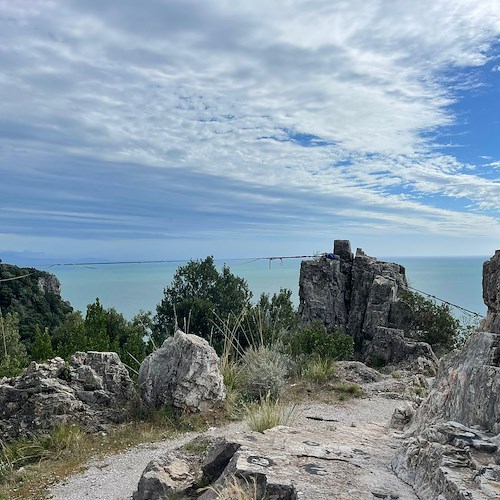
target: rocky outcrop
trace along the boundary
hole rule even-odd
[[[148,407],[159,407],[163,405],[171,405],[179,409],[194,412],[200,412],[205,411],[225,399],[225,389],[222,376],[219,367],[219,359],[215,351],[206,340],[191,334],[186,334],[178,330],[174,336],[166,339],[161,348],[149,355],[143,362],[140,367],[138,380],[143,403]]]
[[[175,492],[176,498],[183,499],[214,500],[218,498],[251,498],[271,500],[330,500],[334,498],[376,498],[380,499],[415,498],[406,495],[409,489],[398,481],[384,466],[377,470],[377,474],[366,470],[372,467],[378,451],[376,444],[364,446],[350,442],[339,443],[330,430],[311,431],[297,428],[278,426],[262,433],[252,432],[242,432],[216,438],[210,436],[204,446],[199,440],[167,454],[163,458],[151,462],[144,471],[134,494],[133,500],[152,500],[167,498]],[[235,484],[248,492],[248,496],[237,494],[233,488]],[[347,432],[356,433],[356,428]]]
[[[483,299],[488,309],[487,315],[481,326],[481,330],[496,333],[500,333],[500,250],[497,250],[492,258],[483,264]]]
[[[437,498],[448,500],[500,498],[500,454],[497,449],[500,442],[500,332],[474,332],[462,348],[447,355],[441,359],[437,375],[428,397],[420,406],[406,435],[407,439],[392,462],[393,470],[405,481],[413,486],[421,498]],[[498,308],[498,287],[500,282],[499,251],[483,268],[483,295],[488,308],[488,319],[482,324],[496,328]]]
[[[56,295],[60,295],[61,291],[61,285],[59,279],[55,276],[46,272],[43,276],[38,277],[38,286],[39,290],[43,293],[51,293]]]
[[[403,362],[409,365],[414,362],[410,358],[417,350],[422,362],[413,364],[419,369],[419,365],[424,366],[424,371],[431,373],[436,370],[436,359],[430,348],[414,342],[406,337],[403,329],[407,329],[409,313],[408,306],[398,298],[399,292],[408,288],[404,267],[395,263],[383,262],[368,256],[360,248],[353,257],[349,242],[345,240],[335,240],[333,254],[326,254],[317,259],[302,262],[299,283],[299,313],[304,324],[319,319],[330,332],[337,329],[352,336],[355,341],[356,351],[359,359],[368,363],[376,358],[386,364],[399,363]]]
[[[381,327],[377,327],[373,336],[370,342],[368,342],[364,354],[365,361],[372,365],[379,366],[384,366],[390,364],[397,364],[398,368],[425,374],[429,376],[435,376],[438,364],[438,360],[429,344],[422,342],[418,342],[411,339],[405,338],[402,330]]]
[[[68,364],[62,358],[55,358],[43,364],[32,362],[22,374],[15,378],[0,380],[0,438],[8,441],[33,434],[46,432],[61,424],[77,424],[89,431],[100,431],[109,424],[123,420],[127,409],[136,396],[134,387],[127,370],[115,352],[80,352],[72,356]]]

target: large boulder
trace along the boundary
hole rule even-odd
[[[178,330],[173,337],[167,338],[159,349],[148,356],[141,365],[138,380],[143,403],[148,407],[159,407],[165,405],[170,405],[179,409],[194,412],[203,412],[225,399],[225,388],[219,366],[219,359],[214,349],[209,345],[207,341],[195,335],[187,334]]]
[[[61,424],[77,424],[90,431],[104,430],[110,424],[122,421],[131,402],[136,396],[135,388],[126,368],[115,352],[78,352],[67,363],[59,357],[42,364],[32,362],[20,376],[13,378],[0,380],[0,438],[8,441],[33,434],[47,432]]]
[[[429,376],[435,376],[438,365],[438,360],[429,344],[422,342],[418,342],[405,337],[403,330],[381,327],[377,327],[371,340],[366,343],[366,347],[362,357],[366,363],[377,366],[383,366],[395,364],[401,369],[412,371],[425,374]]]

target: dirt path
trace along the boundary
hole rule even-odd
[[[389,462],[399,445],[398,441],[386,427],[394,409],[402,402],[375,396],[370,398],[358,399],[330,404],[315,402],[299,405],[299,415],[294,426],[310,431],[328,432],[332,440],[339,445],[358,450],[371,458],[361,467],[357,467],[355,474],[341,462],[330,465],[335,468],[333,476],[335,489],[328,496],[320,495],[326,499],[367,499],[384,498],[391,499],[412,500],[417,498],[411,488],[397,478],[389,468]],[[188,433],[178,438],[153,444],[142,445],[119,454],[90,462],[84,472],[70,477],[52,489],[51,493],[53,500],[117,500],[130,499],[142,472],[149,461],[192,439],[197,433]],[[208,433],[214,435],[236,432],[247,429],[244,423],[235,423],[219,429],[210,429]]]

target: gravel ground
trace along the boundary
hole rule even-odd
[[[331,404],[316,402],[304,403],[299,406],[299,415],[294,425],[301,428],[314,431],[321,430],[335,431],[335,435],[339,436],[339,443],[369,447],[374,450],[377,458],[365,472],[375,488],[380,485],[393,491],[398,491],[400,500],[417,498],[409,487],[393,475],[388,466],[390,460],[399,444],[398,440],[392,436],[386,427],[394,410],[401,402],[376,396]],[[188,433],[177,438],[152,444],[140,445],[125,452],[98,460],[91,461],[84,472],[70,477],[53,487],[50,498],[57,500],[80,500],[88,498],[94,500],[117,500],[130,499],[136,487],[141,474],[149,461],[185,443],[197,435],[197,433]],[[225,427],[209,429],[208,434],[217,435],[241,431],[247,427],[244,423],[232,423]],[[374,498],[370,492],[366,498]],[[344,498],[343,495],[331,498]]]

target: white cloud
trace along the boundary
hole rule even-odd
[[[486,64],[489,47],[500,34],[500,5],[496,0],[424,1],[348,1],[298,0],[280,4],[259,0],[236,2],[221,0],[208,4],[198,1],[138,2],[128,1],[106,3],[85,0],[69,2],[2,2],[0,54],[7,58],[0,73],[1,117],[11,135],[4,144],[6,159],[47,158],[45,175],[70,176],[63,158],[86,158],[97,162],[126,163],[213,176],[245,186],[260,186],[262,205],[277,206],[274,189],[295,194],[298,202],[309,203],[312,192],[324,203],[333,199],[332,207],[317,204],[305,214],[289,214],[288,227],[300,226],[300,217],[310,217],[310,224],[328,214],[359,221],[367,228],[376,220],[381,226],[436,233],[500,231],[496,215],[500,207],[499,182],[451,156],[434,152],[438,142],[432,134],[456,121],[449,107],[458,97],[459,80],[450,76],[454,71]],[[437,197],[460,200],[471,208],[452,208]],[[317,138],[319,146],[302,147],[304,133]],[[226,214],[227,204],[210,204],[209,213]],[[256,195],[242,189],[242,201],[257,204]]]

